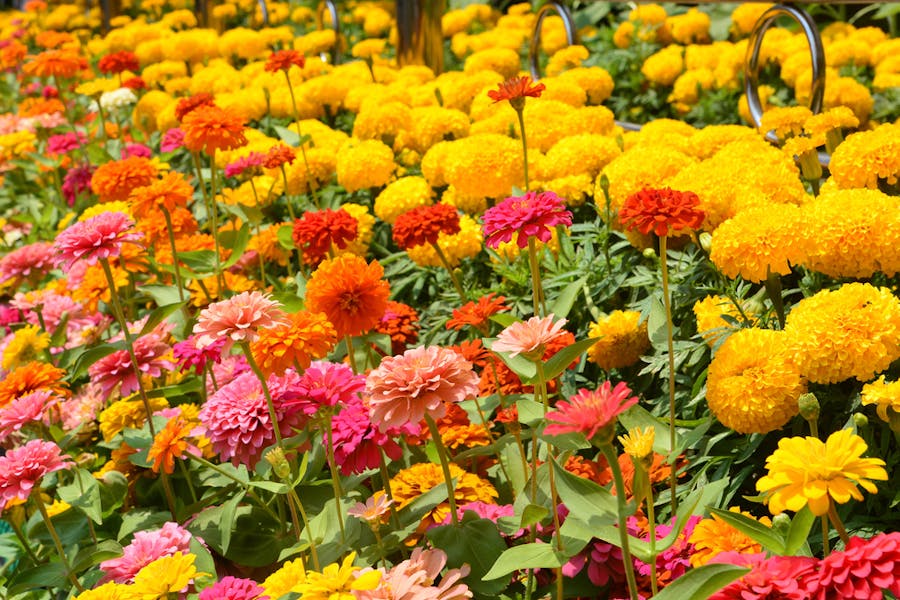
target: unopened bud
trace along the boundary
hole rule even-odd
[[[290,475],[290,466],[285,456],[284,452],[280,447],[276,447],[265,454],[265,459],[272,467],[277,477],[281,479],[288,479]]]
[[[858,428],[864,428],[868,426],[869,422],[868,418],[865,414],[857,412],[853,414],[852,418],[853,418],[854,425]]]
[[[652,248],[647,248],[643,250],[643,257],[647,259],[655,258],[656,256],[656,251]]]
[[[791,520],[789,516],[785,513],[781,513],[772,517],[772,529],[776,532],[781,533],[785,535],[789,532],[791,525]]]
[[[798,403],[801,416],[808,421],[817,421],[820,413],[820,405],[814,393],[805,393],[800,396]]]
[[[698,236],[699,242],[701,247],[706,253],[710,253],[712,248],[711,246],[712,236],[709,232],[701,232]]]

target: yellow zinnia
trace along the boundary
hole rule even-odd
[[[756,483],[757,490],[767,495],[767,500],[772,514],[779,514],[785,510],[799,511],[808,504],[811,511],[817,516],[826,515],[833,501],[842,505],[852,498],[859,500],[864,499],[857,486],[875,494],[878,488],[869,480],[888,480],[884,461],[876,458],[861,458],[868,447],[863,439],[849,430],[845,429],[832,433],[824,443],[816,437],[795,437],[781,439],[774,453],[766,460],[768,473]]]
[[[356,553],[348,555],[341,564],[334,563],[324,567],[321,573],[314,571],[306,572],[306,581],[295,586],[294,590],[299,591],[305,600],[356,600],[353,591],[362,590],[371,590],[378,586],[382,573],[376,570],[371,570],[360,574],[360,567],[352,566]]]
[[[177,552],[173,555],[159,558],[141,569],[135,577],[133,591],[134,597],[143,600],[163,600],[169,598],[169,594],[177,594],[186,588],[198,574],[194,563],[195,555]]]

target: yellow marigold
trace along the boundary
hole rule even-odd
[[[761,545],[714,514],[711,518],[706,518],[697,523],[688,541],[695,548],[690,559],[692,567],[698,567],[708,563],[710,559],[723,552],[734,552],[742,554],[755,554],[762,551]],[[749,512],[741,511],[738,507],[733,507],[728,510],[753,518]],[[771,524],[771,520],[767,516],[757,520],[767,526]]]
[[[305,82],[295,90],[295,95],[298,99],[307,99],[313,103],[320,106],[331,114],[336,114],[340,108],[347,94],[354,82],[349,79],[332,73],[328,75],[319,76]],[[362,64],[360,60],[356,63]]]
[[[864,500],[858,486],[870,493],[877,493],[877,489],[871,480],[888,480],[888,475],[884,468],[885,461],[875,458],[861,458],[868,448],[865,440],[848,429],[843,429],[831,434],[825,442],[815,437],[794,437],[781,439],[775,452],[766,459],[767,474],[757,481],[756,489],[765,495],[771,512],[776,515],[786,510],[797,512],[807,505],[815,516],[824,516],[834,504],[843,504],[851,499]]]
[[[862,405],[866,406],[875,404],[878,417],[891,425],[892,429],[897,430],[899,424],[898,419],[900,415],[900,381],[886,382],[883,374],[879,379],[863,386],[861,394]]]
[[[865,187],[878,190],[879,179],[890,185],[896,184],[900,175],[900,124],[883,124],[872,130],[851,134],[837,147],[832,156],[829,167],[834,182],[840,189]]]
[[[715,295],[709,295],[693,304],[693,312],[697,321],[697,328],[698,332],[708,344],[713,345],[725,335],[732,332],[737,328],[735,322],[751,326],[755,325],[759,316],[754,309],[754,305],[748,301],[742,302],[739,308],[731,298]],[[730,317],[733,321],[725,320],[725,316]]]
[[[770,110],[772,105],[768,100],[772,98],[776,91],[772,86],[766,85],[759,85],[759,95],[761,107],[764,112]],[[742,94],[739,99],[738,108],[738,113],[744,123],[749,124],[753,122],[750,112],[746,94]]]
[[[405,86],[371,82],[358,85],[349,90],[343,102],[344,108],[352,112],[359,113],[363,108],[373,104],[377,106],[391,102],[398,102],[407,106],[415,106],[409,89]]]
[[[893,361],[900,357],[900,300],[887,289],[861,283],[851,283],[834,290],[824,290],[797,303],[787,317],[785,331],[790,337],[795,360],[800,365],[802,374],[814,383],[835,383],[854,377],[860,381],[866,381],[888,368]]]
[[[321,572],[313,571],[307,571],[305,581],[295,586],[305,600],[353,600],[357,596],[352,592],[357,591],[372,590],[378,586],[382,576],[382,572],[378,570],[367,570],[361,573],[361,568],[353,565],[356,555],[355,551],[345,558],[341,564],[334,563],[324,567]]]
[[[861,67],[869,66],[871,62],[872,47],[866,42],[860,39],[851,38],[839,39],[841,40],[828,41],[824,44],[826,64],[831,67],[838,68],[848,65],[853,65]]]
[[[355,119],[353,129],[353,137],[363,140],[377,139],[389,146],[393,146],[395,140],[400,134],[412,128],[412,120],[410,108],[399,102],[389,102],[382,104],[365,103],[363,108]]]
[[[458,192],[454,186],[447,186],[441,197],[441,202],[448,204],[457,208],[461,211],[470,215],[481,215],[487,208],[487,199],[482,196],[466,196]]]
[[[500,74],[504,80],[514,77],[518,74],[521,68],[521,61],[518,53],[514,50],[506,48],[490,48],[473,53],[465,60],[464,67],[464,72],[468,74],[475,73],[481,71],[492,71]]]
[[[741,330],[731,335],[715,354],[710,364],[707,382],[707,399],[711,412],[726,426],[739,433],[767,433],[782,427],[799,412],[798,399],[807,389],[799,369],[790,358],[790,338],[785,332],[754,328]]]
[[[344,210],[357,220],[357,234],[355,239],[348,243],[346,247],[336,253],[339,255],[344,254],[354,254],[360,256],[365,257],[368,252],[369,247],[374,235],[373,228],[377,219],[369,213],[369,209],[363,205],[352,203],[345,203],[340,206]]]
[[[735,278],[739,275],[746,280],[754,282],[764,282],[770,274],[788,275],[791,271],[791,265],[797,265],[806,261],[813,245],[806,233],[808,224],[800,207],[788,204],[782,205],[768,204],[744,210],[717,227],[712,235],[712,247],[710,258],[719,270],[729,278]]]
[[[350,140],[339,150],[336,167],[338,183],[349,192],[367,188],[385,186],[390,180],[396,166],[394,160],[394,154],[390,147],[377,140]]]
[[[548,61],[545,71],[548,77],[556,77],[569,69],[581,67],[583,61],[589,57],[589,51],[583,45],[577,44],[562,48],[553,54]]]
[[[374,37],[382,35],[390,29],[393,19],[391,14],[382,8],[375,6],[368,10],[364,20],[363,27],[367,37]]]
[[[265,590],[265,594],[271,598],[279,598],[291,592],[300,592],[299,585],[306,583],[306,571],[303,565],[303,558],[298,558],[292,561],[286,561],[281,567],[266,578],[260,585]]]
[[[775,107],[765,112],[762,117],[759,129],[763,133],[773,131],[778,138],[782,140],[802,134],[804,123],[813,115],[808,107],[802,106],[792,106],[790,107]]]
[[[634,36],[635,24],[629,21],[624,21],[617,26],[613,36],[613,42],[616,47],[622,49],[628,48],[631,44]]]
[[[119,433],[127,428],[141,428],[147,420],[147,413],[142,399],[134,395],[117,401],[101,412],[99,417],[100,429],[105,441],[109,442]],[[168,407],[169,403],[165,398],[156,397],[148,399],[151,410],[155,412]]]
[[[775,4],[770,3],[740,3],[734,10],[731,16],[732,24],[731,29],[734,34],[739,37],[743,37],[749,35],[758,20],[763,13]]]
[[[674,104],[676,110],[683,114],[688,112],[692,107],[699,102],[701,92],[711,90],[715,83],[715,77],[713,72],[708,69],[703,68],[686,71],[677,77],[673,85],[673,90],[668,97],[668,101]]]
[[[867,122],[874,108],[874,99],[868,87],[851,77],[832,77],[827,81],[823,105],[827,109],[842,106],[849,107],[854,113],[861,123]],[[798,102],[809,102],[809,86],[804,83],[802,87],[799,82],[795,91]]]
[[[444,154],[442,169],[443,180],[465,195],[501,198],[510,194],[514,186],[524,186],[524,173],[522,165],[522,148],[519,142],[507,136],[495,134],[482,134],[468,137],[448,143],[442,150]],[[425,164],[430,151],[423,159],[423,174],[425,171]],[[429,177],[430,182],[435,186],[435,181]]]
[[[602,171],[608,178],[612,212],[618,212],[627,197],[646,188],[664,187],[668,184],[668,180],[696,161],[693,158],[681,152],[664,146],[643,145],[628,150],[611,161]],[[603,198],[603,193],[600,187],[600,180],[598,176],[595,198]],[[693,190],[691,186],[681,188],[673,187],[673,189]]]
[[[399,511],[421,496],[435,487],[445,485],[443,474],[440,465],[428,462],[415,464],[398,472],[389,482],[392,497]],[[490,482],[465,471],[453,462],[449,464],[451,476],[456,480],[454,497],[458,505],[476,501],[494,504],[499,494]],[[423,517],[420,529],[424,530],[432,525],[441,523],[449,514],[449,502],[444,501],[429,512]]]
[[[650,347],[647,322],[641,322],[641,313],[637,311],[627,311],[615,310],[606,316],[591,323],[588,334],[589,338],[598,338],[597,342],[588,349],[587,358],[605,370],[624,368],[635,364]]]
[[[541,168],[544,178],[551,179],[580,174],[586,174],[594,178],[599,174],[604,167],[621,154],[621,150],[615,140],[606,136],[586,133],[574,135],[564,138],[555,144],[546,154],[541,162]]]
[[[44,351],[50,346],[50,337],[48,333],[42,331],[39,325],[27,325],[14,332],[2,353],[2,369],[10,371],[29,362],[42,359]]]
[[[593,196],[594,188],[594,178],[590,175],[586,173],[581,173],[557,178],[539,182],[535,181],[534,187],[542,191],[551,191],[556,193],[560,197],[564,199],[567,206],[574,207],[583,205],[589,198]]]
[[[354,45],[351,50],[351,55],[357,58],[368,59],[372,59],[383,54],[388,40],[379,38],[362,39]]]
[[[751,128],[741,125],[709,125],[699,130],[691,136],[690,151],[689,153],[699,159],[705,159],[710,158],[729,144],[736,141],[758,141],[758,133]]]
[[[645,60],[641,68],[641,72],[647,79],[651,83],[662,86],[671,86],[684,70],[683,49],[681,46],[668,46],[658,51]]]
[[[692,44],[708,43],[710,39],[709,31],[711,23],[710,17],[707,13],[699,11],[697,8],[691,8],[687,12],[680,15],[671,16],[666,19],[666,26],[674,42],[685,45]]]
[[[155,598],[168,598],[170,594],[176,594],[188,586],[195,577],[203,574],[197,572],[194,562],[196,557],[192,554],[184,554],[179,551],[172,555],[160,558],[143,567],[135,576],[132,591],[136,596],[143,599]]]
[[[289,322],[283,325],[259,330],[259,338],[251,344],[251,350],[256,361],[264,373],[282,375],[287,368],[297,367],[298,372],[309,367],[312,360],[324,358],[337,342],[335,328],[323,313],[316,313],[302,310],[289,315]]]
[[[440,232],[437,243],[451,266],[457,266],[462,259],[475,257],[483,248],[483,236],[481,226],[475,219],[468,215],[460,215],[460,231],[452,235]],[[407,254],[417,265],[439,267],[443,265],[433,247],[429,243],[407,249]]]
[[[593,105],[598,105],[607,100],[611,95],[614,88],[614,81],[608,72],[604,68],[594,66],[592,67],[580,67],[567,70],[559,75],[559,80],[573,82],[583,89],[587,95],[587,103]]]
[[[410,131],[411,142],[414,149],[423,154],[440,141],[458,139],[465,137],[469,134],[470,121],[468,116],[461,111],[437,106],[413,108],[410,112],[412,125]]]
[[[529,148],[536,148],[545,153],[555,144],[568,135],[575,132],[568,128],[564,118],[574,112],[575,108],[565,103],[553,100],[540,100],[536,102],[527,102],[524,111],[526,135]]]
[[[331,180],[342,160],[345,155],[339,153],[335,159],[335,152],[329,149],[316,147],[306,150],[306,163],[301,156],[296,157],[293,163],[284,165],[287,182],[286,188],[288,193],[293,195],[310,193],[312,185],[318,190]],[[345,167],[345,177],[352,178],[358,183],[365,183],[366,174],[362,164],[347,163]],[[357,147],[348,154],[355,155],[365,152],[359,152]],[[263,197],[263,190],[257,187],[257,192]],[[393,161],[389,167],[393,170]],[[373,140],[371,143],[382,144]],[[277,179],[281,179],[279,170],[278,175]]]
[[[440,431],[442,442],[445,447],[455,450],[461,447],[470,448],[481,446],[486,446],[492,443],[492,438],[490,432],[481,424],[470,424],[455,424],[448,426],[442,426]]]
[[[433,82],[440,91],[443,100],[443,106],[463,111],[468,113],[473,100],[477,94],[487,88],[495,88],[506,79],[500,74],[491,70],[468,73],[451,72],[442,74]]]
[[[553,101],[560,102],[574,108],[579,108],[585,105],[587,101],[587,96],[586,92],[579,84],[574,81],[557,78],[546,78],[541,81],[545,86],[545,90],[541,94],[542,101]]]
[[[200,280],[196,279],[192,280],[188,287],[191,293],[191,305],[198,307],[206,307],[209,303],[223,299],[218,284],[218,280],[214,275]],[[257,289],[258,283],[241,274],[224,271],[223,275],[225,291],[230,294],[236,294]]]
[[[839,106],[809,117],[803,125],[804,131],[812,137],[818,139],[823,138],[829,133],[833,131],[839,131],[843,129],[851,129],[859,126],[859,120],[850,108],[843,106]]]
[[[671,38],[666,25],[667,14],[665,8],[658,4],[639,4],[629,12],[628,21],[634,25],[639,40],[650,42],[657,42],[661,44],[666,44],[670,42]]]
[[[148,135],[157,130],[157,117],[161,111],[173,102],[173,98],[168,94],[159,90],[148,90],[141,97],[135,106],[132,116],[133,122],[139,127]]]
[[[387,186],[375,199],[374,208],[375,215],[382,220],[392,225],[398,216],[416,207],[431,205],[433,201],[434,191],[423,177],[412,176],[398,179]]]

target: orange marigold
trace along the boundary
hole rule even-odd
[[[162,430],[158,431],[154,438],[148,454],[148,460],[154,461],[151,466],[153,472],[158,473],[162,467],[164,472],[170,474],[174,472],[175,458],[181,458],[189,447],[188,438],[195,426],[179,416],[170,419]]]
[[[368,263],[362,258],[355,255],[344,255],[322,262],[307,283],[306,308],[311,311],[325,313],[335,328],[339,337],[359,335],[369,331],[377,324],[385,312],[390,292],[389,283],[383,279],[384,271],[381,265],[376,261]]]
[[[391,350],[394,355],[400,354],[418,340],[419,320],[418,315],[414,308],[402,302],[388,301],[386,311],[374,329],[379,333],[390,335],[391,341]]]
[[[4,406],[16,398],[44,389],[49,390],[59,395],[68,395],[68,391],[62,380],[66,372],[48,363],[33,361],[12,370],[0,383],[0,406]]]
[[[695,193],[672,190],[668,188],[658,189],[647,188],[628,197],[619,212],[619,219],[629,230],[637,229],[645,235],[653,233],[661,237],[683,229],[698,229],[703,223],[705,216],[704,212],[698,209],[699,198]]]
[[[205,151],[208,155],[213,155],[216,150],[230,150],[246,145],[247,140],[244,134],[245,125],[244,118],[236,112],[215,106],[206,105],[195,108],[183,118],[181,126],[184,132],[184,144],[187,149],[193,152]]]
[[[156,249],[157,255],[160,247],[168,245],[167,225],[163,214],[159,211],[150,211],[140,216],[136,223],[136,230],[142,232],[147,245]],[[192,213],[186,207],[177,207],[170,215],[173,231],[176,238],[193,235],[198,231],[199,225]],[[155,245],[160,241],[164,242],[159,246]],[[191,248],[192,250],[202,248]]]
[[[166,210],[171,217],[176,208],[186,206],[193,196],[194,188],[185,178],[182,174],[176,171],[170,171],[164,175],[162,179],[153,181],[149,185],[134,189],[131,193],[130,198],[134,213],[139,216],[151,212],[155,209],[162,208]]]
[[[55,49],[42,52],[34,57],[23,66],[23,71],[28,75],[39,77],[73,78],[81,70],[86,69],[88,65],[86,58],[71,49]]]
[[[121,160],[109,162],[99,166],[91,178],[91,188],[99,197],[101,202],[105,202],[128,199],[134,189],[150,185],[158,177],[158,169],[152,161],[142,157],[133,156]]]
[[[291,315],[287,324],[269,328],[260,329],[258,339],[251,344],[251,351],[254,358],[264,373],[282,375],[287,368],[294,367],[299,371],[308,368],[312,360],[322,358],[333,348],[337,341],[336,330],[324,313],[301,310]]]
[[[448,235],[454,235],[460,231],[460,218],[456,208],[447,204],[440,203],[429,206],[420,206],[399,215],[394,222],[393,239],[399,248],[405,250],[425,244],[436,244],[441,233]]]

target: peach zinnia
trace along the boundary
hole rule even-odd
[[[495,352],[508,352],[512,357],[521,354],[530,360],[538,360],[543,357],[548,345],[559,337],[566,333],[563,327],[568,320],[564,319],[554,322],[555,317],[552,313],[543,318],[533,317],[527,321],[513,323],[499,334],[491,349]]]
[[[472,370],[472,364],[452,349],[435,346],[413,348],[398,356],[385,358],[379,367],[368,375],[365,388],[370,395],[371,420],[383,431],[410,423],[420,423],[427,413],[432,419],[440,419],[447,413],[447,403],[454,403],[475,397],[478,393],[478,375]]]
[[[198,152],[202,150],[208,155],[212,155],[218,150],[229,150],[241,147],[247,144],[247,140],[244,134],[245,125],[243,117],[236,112],[218,107],[214,105],[204,105],[194,109],[185,116],[182,122],[181,127],[184,132],[184,145],[190,152]]]
[[[369,331],[378,324],[386,309],[390,292],[389,283],[383,279],[384,271],[378,262],[367,263],[364,259],[354,255],[345,255],[322,262],[307,283],[306,304],[307,310],[325,313],[335,328],[339,337],[360,335]]]
[[[274,327],[285,322],[285,315],[282,311],[280,304],[257,291],[240,293],[226,300],[211,304],[200,313],[198,321],[193,330],[196,348],[202,349],[225,337],[226,341],[222,351],[227,352],[235,342],[252,342],[258,338],[260,329]]]

